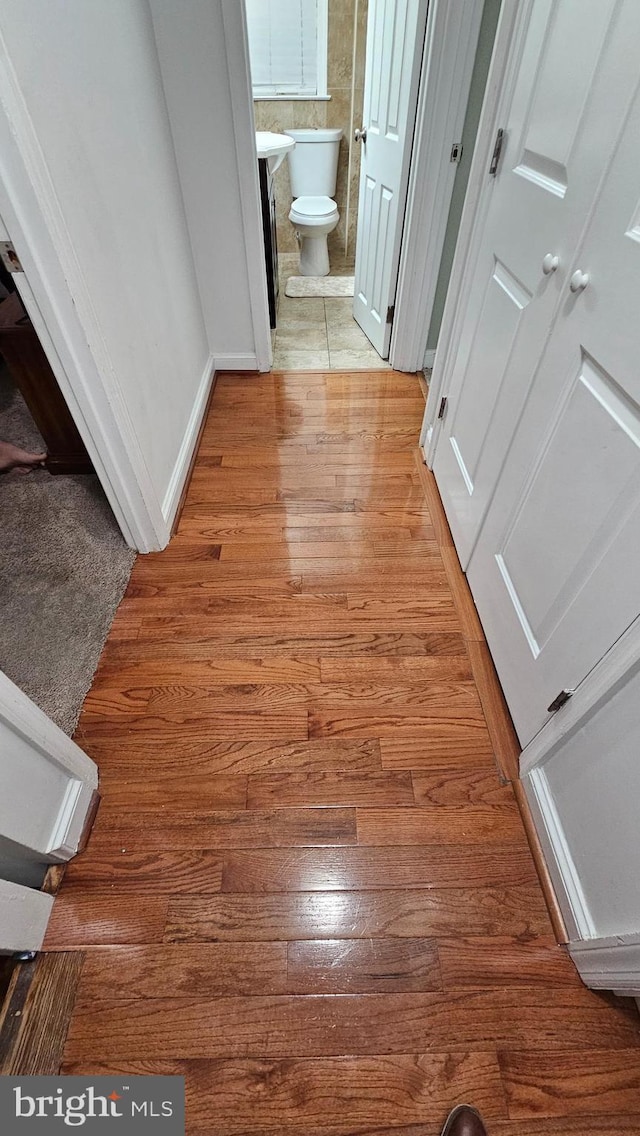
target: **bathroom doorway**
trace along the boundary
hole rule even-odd
[[[246,0],[256,130],[302,137],[334,128],[341,130],[333,201],[340,219],[327,225],[328,276],[306,280],[300,262],[300,231],[314,233],[289,215],[297,198],[291,183],[292,155],[287,157],[272,178],[273,244],[277,244],[279,297],[272,338],[275,369],[300,370],[421,369],[445,236],[449,252],[453,234],[446,222],[462,151],[461,140],[483,8],[482,0],[453,13],[442,0],[339,0],[272,0],[268,5]],[[386,99],[397,118],[376,122]],[[469,163],[475,138],[465,137],[465,162]],[[282,74],[283,60],[291,69]]]
[[[377,369],[387,367],[353,319],[353,285],[357,229],[361,148],[353,136],[362,119],[364,93],[368,0],[311,0],[277,0],[268,6],[258,0],[246,0],[252,72],[256,130],[281,133],[334,128],[339,130],[335,191],[332,195],[340,218],[326,237],[330,265],[327,290],[335,295],[321,295],[314,277],[307,287],[300,273],[300,246],[295,225],[289,219],[293,198],[289,160],[285,160],[274,174],[275,224],[278,253],[278,285],[277,325],[273,335],[274,369],[319,370]],[[280,41],[281,58],[277,64],[270,48],[269,12]],[[290,70],[278,76],[275,68],[286,63]],[[301,294],[293,296],[286,293],[296,290]]]

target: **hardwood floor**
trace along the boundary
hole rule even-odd
[[[449,1107],[465,1099],[484,1111],[492,1136],[610,1136],[640,1132],[640,1019],[632,1003],[587,991],[554,935],[511,784],[518,751],[431,480],[415,458],[424,401],[416,377],[386,373],[227,375],[219,377],[178,533],[166,552],[139,558],[84,708],[77,738],[100,765],[103,801],[87,851],[69,866],[49,927],[47,950],[77,953],[82,967],[63,1058],[63,1072],[177,1073],[186,1075],[188,1132],[222,1136],[437,1136]]]

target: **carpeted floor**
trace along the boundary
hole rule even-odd
[[[26,475],[12,473],[0,476],[0,668],[70,736],[73,732],[115,612],[126,587],[136,555],[125,544],[96,476],[52,476],[43,470]],[[4,367],[0,367],[0,438],[37,451],[45,448],[20,394],[16,391]]]

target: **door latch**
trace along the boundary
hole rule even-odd
[[[439,420],[443,419],[446,412],[448,400],[447,397],[442,397],[440,402],[437,417],[438,421]]]
[[[7,270],[11,273],[18,273],[24,271],[13,244],[11,241],[0,241],[0,259]]]
[[[493,177],[497,175],[500,160],[505,136],[504,128],[499,128],[497,133],[489,169],[489,175]]]
[[[463,151],[463,147],[461,142],[457,142],[452,145],[450,156],[450,163],[459,163],[461,159]]]
[[[570,689],[562,689],[559,693],[549,705],[547,708],[547,713],[553,713],[560,709],[573,695],[574,690]]]

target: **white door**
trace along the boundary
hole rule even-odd
[[[381,356],[388,358],[392,323],[391,309],[396,289],[408,170],[411,152],[427,7],[427,0],[369,0],[364,98],[362,148],[355,269],[354,317]]]
[[[532,389],[469,566],[469,578],[520,739],[524,744],[548,721],[548,706],[562,690],[573,690],[640,613],[640,157],[640,83],[636,80],[636,94],[586,233],[568,270],[556,326],[543,354]],[[627,0],[627,5],[640,9],[637,0]]]
[[[564,297],[573,253],[586,223],[598,184],[609,163],[637,74],[637,45],[640,39],[640,4],[635,0],[535,0],[524,5],[520,37],[505,86],[500,122],[506,136],[495,183],[486,172],[491,189],[486,218],[468,266],[472,279],[456,350],[442,391],[449,399],[433,468],[462,563],[466,567],[528,393],[540,355]]]

